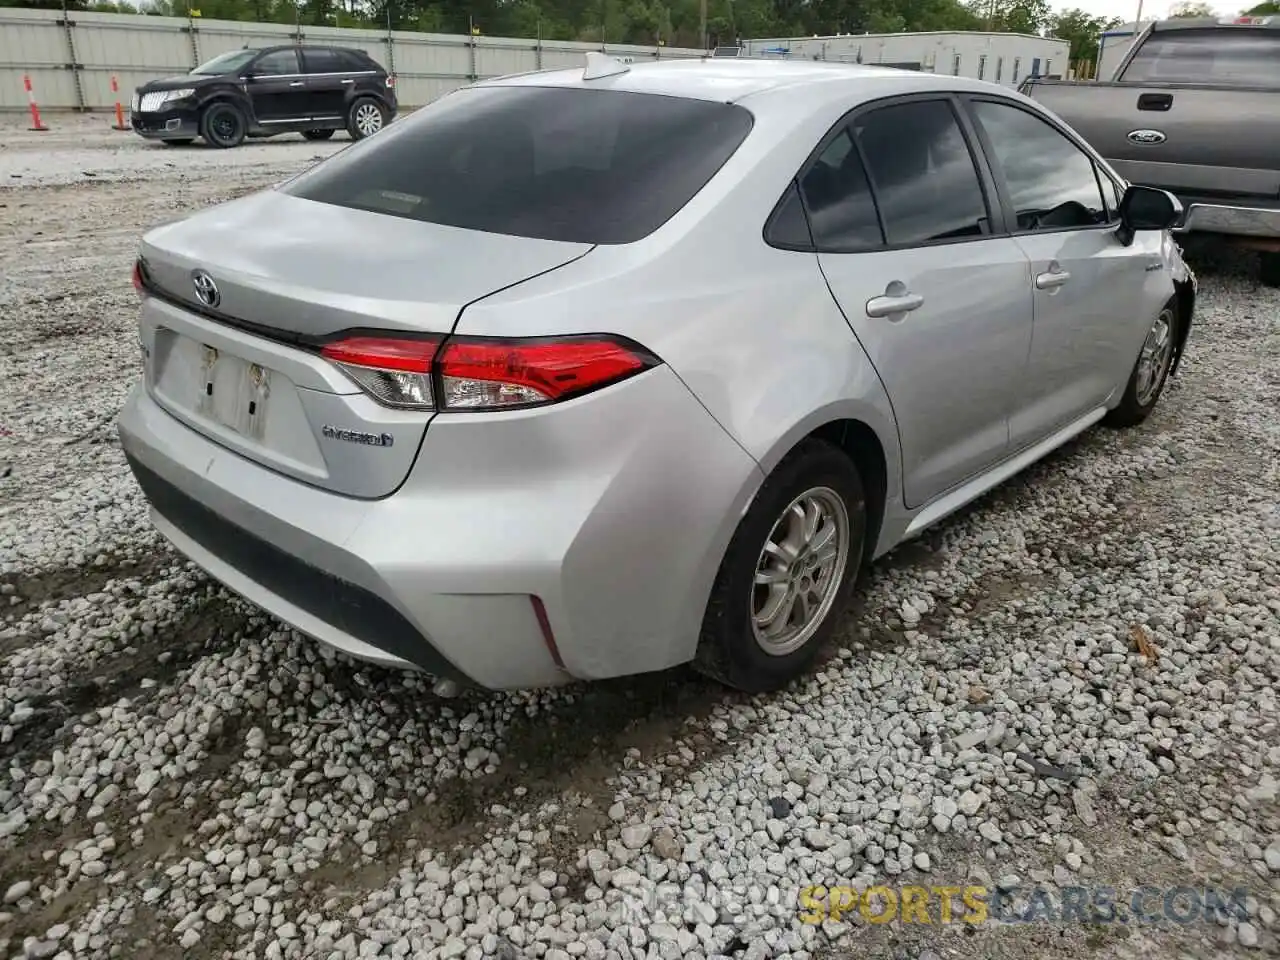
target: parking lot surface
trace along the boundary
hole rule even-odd
[[[113,418],[139,369],[129,268],[145,228],[281,180],[345,145],[286,137],[230,151],[157,146],[109,129],[107,118],[52,116],[48,135],[0,118],[0,956],[374,957],[748,957],[1256,957],[1280,948],[1280,290],[1258,287],[1251,259],[1202,243],[1187,251],[1202,287],[1187,357],[1153,418],[1133,432],[1096,429],[873,568],[828,657],[807,681],[773,696],[742,698],[684,671],[550,692],[435,698],[423,677],[366,667],[331,654],[223,591],[158,539],[114,437]],[[941,907],[944,886],[1007,897],[1009,922],[968,922]],[[1067,891],[1110,891],[1126,906],[1144,888],[1146,915],[1080,918],[1061,908]],[[841,889],[844,912],[815,907],[815,884]],[[904,887],[925,887],[927,924],[905,907]],[[1245,891],[1230,908],[1203,909],[1212,891]]]

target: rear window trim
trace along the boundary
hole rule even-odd
[[[434,221],[420,221],[516,238],[605,246],[621,246],[642,241],[660,230],[693,202],[745,145],[756,128],[756,116],[749,108],[731,100],[715,99],[660,92],[579,87],[548,83],[506,83],[496,80],[458,88],[438,100],[467,95],[473,91],[513,90],[570,91],[577,94],[655,98],[670,101],[726,108],[744,120],[741,135],[696,189],[644,234],[624,240],[602,240],[596,237],[550,237],[490,230],[475,226]],[[326,163],[321,163],[276,186],[282,193],[314,202],[330,202],[315,199],[301,192],[307,181],[320,174]],[[390,211],[344,204],[333,204],[346,209],[354,209],[385,216],[401,216]],[[339,159],[344,150],[329,159]],[[419,218],[403,217],[412,221]]]

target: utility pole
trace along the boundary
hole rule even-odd
[[[707,0],[700,0],[700,32],[702,48],[705,53],[708,48],[707,17]]]

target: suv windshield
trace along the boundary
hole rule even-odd
[[[497,86],[462,89],[441,99],[408,120],[326,161],[282,188],[286,193],[315,201],[481,231],[575,243],[610,244],[633,242],[651,233],[687,204],[737,149],[753,126],[750,112],[733,104],[650,94],[576,88]]]
[[[240,69],[253,59],[259,51],[251,50],[238,50],[223,54],[201,65],[191,72],[194,74],[211,75],[218,75],[232,73]]]

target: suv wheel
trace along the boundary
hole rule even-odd
[[[362,139],[378,132],[385,125],[387,118],[387,112],[381,103],[370,97],[362,97],[352,103],[348,113],[347,126],[348,131],[353,139]]]
[[[207,107],[201,115],[200,130],[203,137],[210,145],[220,148],[229,148],[237,146],[245,139],[247,132],[247,122],[243,111],[231,102],[215,102]]]
[[[330,129],[319,129],[317,130],[307,130],[302,132],[302,136],[309,141],[321,141],[331,139],[336,130]]]
[[[834,629],[863,563],[866,526],[866,508],[862,481],[852,461],[836,447],[818,440],[805,440],[770,474],[736,532],[719,569],[705,615],[694,667],[731,686],[751,693],[779,688],[806,669]]]

